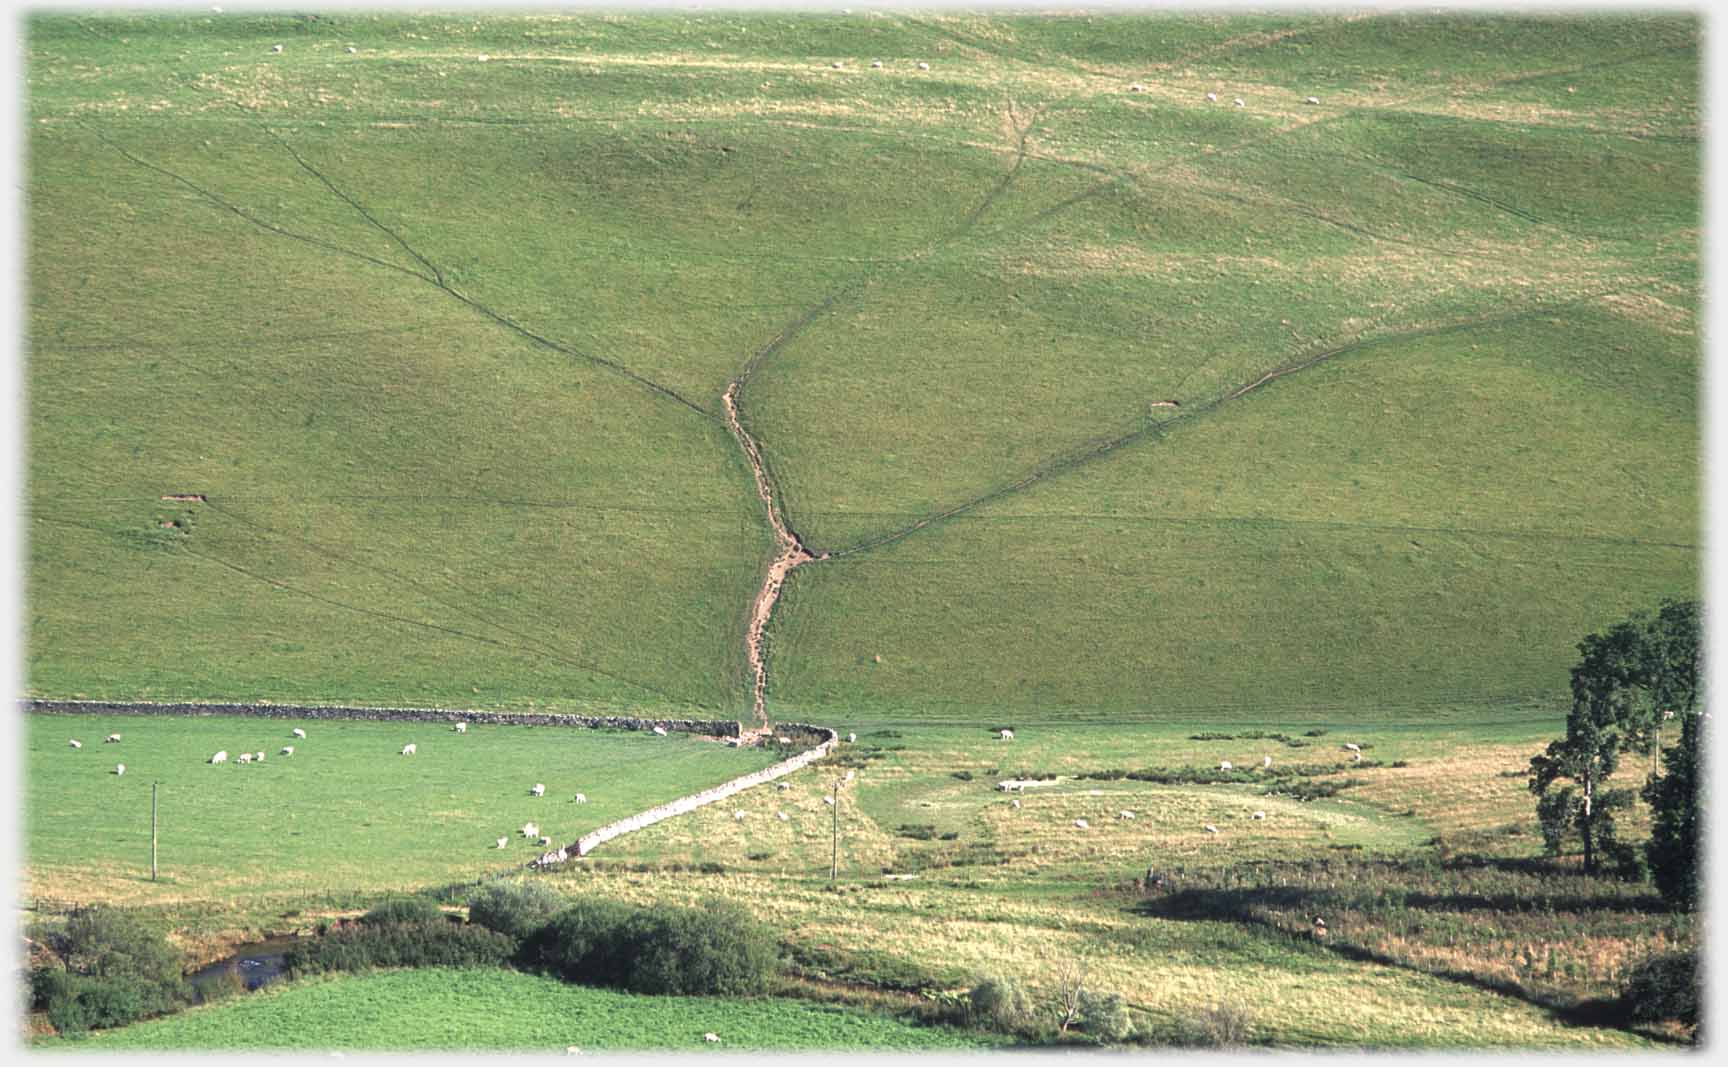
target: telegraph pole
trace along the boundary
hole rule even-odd
[[[837,880],[839,827],[839,800],[838,800],[841,782],[837,781],[833,784],[832,841],[832,849],[831,872],[830,878],[831,884]]]
[[[158,867],[157,863],[158,841],[157,796],[158,782],[152,782],[152,872],[151,879],[154,883],[157,879]]]

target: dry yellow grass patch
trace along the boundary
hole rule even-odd
[[[1394,810],[1414,809],[1423,822],[1441,834],[1480,831],[1505,824],[1509,813],[1535,811],[1525,777],[1503,777],[1501,772],[1528,768],[1529,759],[1542,751],[1541,743],[1517,745],[1484,745],[1464,747],[1450,754],[1415,761],[1407,768],[1381,768],[1370,780],[1350,791],[1361,800]]]
[[[1672,335],[1691,337],[1697,333],[1697,316],[1692,310],[1667,303],[1651,292],[1610,294],[1602,298],[1602,303],[1615,313]]]

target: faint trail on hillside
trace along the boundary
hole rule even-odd
[[[225,506],[217,499],[207,499],[200,510],[213,512],[272,537],[299,543],[315,555],[375,573],[396,583],[414,588],[434,603],[514,638],[516,649],[540,654],[559,662],[600,673],[591,665],[571,659],[554,647],[541,643],[539,638],[512,628],[460,602],[448,599],[428,583],[390,568],[371,563],[310,538],[297,536],[240,514]],[[479,603],[483,595],[451,579],[445,579],[448,585]]]
[[[740,408],[743,389],[763,363],[791,343],[832,310],[839,301],[866,286],[877,271],[869,268],[828,293],[787,324],[775,337],[755,350],[721,396],[727,424],[750,466],[757,493],[764,506],[777,549],[751,606],[745,632],[746,658],[752,674],[752,713],[765,731],[769,724],[766,708],[767,670],[764,643],[766,629],[788,576],[797,567],[829,558],[829,553],[813,554],[792,528],[758,442],[746,426]],[[891,265],[898,266],[923,258],[972,229],[1017,179],[1026,160],[1030,135],[1036,123],[1036,112],[1022,120],[1011,99],[1006,105],[1006,121],[1016,143],[1015,160],[950,232],[933,237],[925,246]]]
[[[1149,437],[1161,437],[1168,427],[1206,415],[1277,380],[1350,353],[1394,343],[1502,325],[1584,303],[1606,294],[1594,294],[1557,303],[1524,309],[1498,316],[1482,317],[1440,326],[1427,327],[1351,342],[1275,368],[1204,403],[1182,409],[1181,414],[1165,419],[1148,421],[1140,427],[1040,463],[1019,479],[930,515],[904,527],[853,546],[828,552],[828,558],[843,559],[900,541],[925,528],[1027,488],[1046,479],[1091,462]]]
[[[173,546],[172,550],[210,562],[281,590],[338,608],[401,624],[430,630],[509,651],[544,657],[562,665],[607,678],[662,697],[676,704],[699,706],[699,701],[677,695],[532,643],[513,643],[439,624],[405,617],[327,597],[253,571],[208,553],[198,551],[181,544]],[[139,544],[129,538],[129,531],[65,518],[31,514],[31,521],[80,529],[112,539],[136,551],[160,552],[159,546]],[[391,572],[354,561],[349,561],[388,576]],[[494,623],[488,623],[514,636],[521,636]]]
[[[336,195],[350,205],[370,223],[389,234],[417,260],[433,272],[429,274],[269,222],[175,172],[138,157],[91,127],[95,136],[129,161],[166,177],[192,190],[212,203],[265,231],[293,239],[417,279],[448,295],[474,311],[537,345],[575,359],[584,360],[636,383],[665,398],[675,401],[706,419],[717,420],[715,414],[669,387],[639,374],[620,363],[561,343],[539,334],[444,282],[441,272],[397,234],[381,223],[361,206],[303,160],[278,136],[270,134]]]

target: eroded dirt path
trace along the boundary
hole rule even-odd
[[[726,422],[748,459],[759,497],[765,506],[778,551],[768,568],[761,586],[753,602],[746,634],[746,651],[753,677],[753,712],[762,727],[766,727],[765,694],[767,676],[762,644],[764,633],[788,573],[800,565],[828,557],[811,554],[786,524],[779,510],[757,443],[744,428],[738,414],[737,401],[742,382],[734,380],[722,395]]]

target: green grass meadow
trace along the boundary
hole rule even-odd
[[[269,720],[237,717],[109,716],[30,715],[23,735],[26,772],[23,823],[31,895],[58,902],[95,898],[158,907],[244,903],[260,923],[301,897],[340,899],[468,881],[522,867],[545,850],[519,832],[531,820],[559,847],[619,818],[766,766],[773,758],[762,749],[734,749],[695,737],[546,727],[473,724],[461,735],[445,723]],[[158,880],[151,881],[151,785],[157,784]],[[266,752],[263,764],[236,765],[241,751]],[[231,754],[226,765],[205,762],[221,749]],[[415,756],[398,755],[410,741],[418,747]],[[295,725],[307,730],[305,740],[289,736]],[[547,788],[542,798],[529,794],[537,782]],[[114,745],[101,740],[114,731],[123,739]]]
[[[312,980],[83,1039],[44,1043],[41,1050],[101,1053],[190,1051],[212,1049],[311,1053],[331,1049],[354,1051],[486,1051],[563,1055],[569,1045],[594,1053],[637,1051],[682,1052],[841,1050],[899,1052],[956,1051],[987,1048],[992,1043],[977,1035],[916,1026],[858,1012],[774,998],[651,997],[583,987],[518,972],[431,968]],[[723,1038],[717,1046],[704,1041],[710,1031]]]

